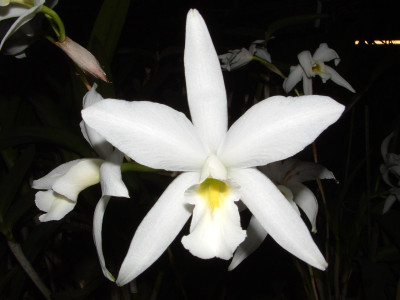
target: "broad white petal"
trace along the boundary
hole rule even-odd
[[[2,7],[7,6],[10,4],[10,0],[3,0],[1,1],[0,2],[0,6],[4,6]]]
[[[224,141],[219,150],[218,155],[225,166],[243,168],[263,165],[292,156],[300,151],[317,138],[319,134],[338,119],[344,110],[344,106],[328,97],[322,96],[313,96],[291,97],[274,96],[258,103],[252,107],[240,118],[234,123],[228,132]]]
[[[326,269],[327,263],[313,240],[306,226],[299,215],[295,211],[274,184],[264,175],[259,171],[255,169],[233,169],[230,174],[233,180],[239,184],[241,188],[242,200],[272,238],[280,245],[288,251],[312,266],[322,270]]]
[[[326,62],[331,60],[335,60],[335,65],[339,65],[338,64],[340,61],[339,55],[336,52],[336,51],[328,47],[329,46],[325,43],[321,43],[319,47],[320,48],[317,48],[313,56],[313,59],[317,61],[321,61]]]
[[[206,185],[204,195],[200,195],[199,189],[202,188],[198,185],[193,187],[186,193],[189,203],[194,204],[193,215],[190,228],[190,234],[182,237],[182,243],[186,249],[196,256],[203,259],[209,259],[215,257],[226,259],[230,259],[238,246],[246,237],[245,231],[241,228],[239,211],[234,202],[239,200],[240,196],[239,189],[235,186],[231,186],[227,183],[211,179],[214,184],[207,184],[207,182],[201,183]]]
[[[254,216],[252,216],[248,227],[246,232],[247,236],[244,242],[238,247],[228,268],[228,271],[232,271],[234,269],[245,259],[257,249],[262,243],[268,234],[267,232],[257,220]]]
[[[100,179],[102,191],[102,195],[105,195],[119,197],[124,197],[129,198],[129,193],[122,179],[121,172],[121,165],[123,158],[123,154],[117,148],[107,159],[100,167]]]
[[[289,76],[284,80],[283,87],[286,93],[287,93],[293,89],[296,85],[296,84],[302,80],[304,71],[300,65],[296,65],[298,66],[291,66]]]
[[[102,246],[102,227],[104,215],[107,206],[109,202],[110,198],[109,196],[103,196],[98,202],[95,209],[93,221],[93,236],[97,252],[102,270],[105,277],[111,281],[115,281],[114,277],[109,271],[106,267],[105,262]]]
[[[83,159],[78,159],[63,164],[57,167],[53,170],[43,177],[32,182],[32,188],[37,189],[52,189],[52,187],[56,180],[57,180],[64,175],[74,166],[79,163],[83,161]]]
[[[36,193],[35,198],[35,203],[37,207],[41,210],[47,212],[39,217],[39,221],[44,222],[55,220],[60,220],[74,208],[76,204],[76,202],[69,199],[51,190],[47,191],[40,191]]]
[[[315,76],[314,71],[313,73],[312,67],[314,62],[313,60],[310,52],[306,50],[307,51],[302,51],[302,52],[298,54],[298,58],[299,62],[305,73],[308,77],[312,77]]]
[[[88,187],[100,182],[100,166],[104,161],[100,159],[83,159],[69,169],[68,172],[56,180],[52,186],[52,189],[56,192],[64,196],[73,201],[76,201],[79,193]]]
[[[107,142],[105,138],[98,133],[92,128],[82,121],[80,125],[82,133],[85,138],[96,152],[101,158],[105,159],[112,153],[113,149],[112,145]],[[99,102],[104,98],[96,91],[97,87],[97,83],[94,83],[90,91],[86,93],[83,99],[83,108],[86,108]]]
[[[83,110],[82,115],[85,122],[103,136],[112,144],[133,159],[142,164],[154,168],[160,168],[173,171],[201,170],[200,169],[206,157],[206,151],[191,122],[187,119],[185,115],[167,106],[161,104],[144,101],[136,102],[131,102],[119,100],[106,99]]]
[[[294,195],[294,199],[295,203],[299,206],[306,215],[310,222],[312,226],[312,231],[313,233],[317,232],[316,224],[316,220],[318,211],[318,203],[316,198],[313,192],[308,188],[304,185],[300,183],[293,183],[287,186],[292,190]]]
[[[184,194],[187,189],[198,182],[199,178],[199,174],[195,172],[188,172],[180,175],[170,184],[143,220],[136,231],[131,243],[127,254],[122,264],[116,283],[120,286],[124,285],[135,278],[150,266],[153,262],[157,260],[175,238],[189,218],[192,213],[190,209],[184,202]]]
[[[215,152],[227,130],[227,100],[225,87],[219,60],[206,25],[202,17],[197,10],[191,9],[188,13],[186,27],[186,36],[184,60],[185,68],[185,74],[189,107],[193,124],[198,130],[203,140],[209,147],[211,152]]]
[[[9,29],[5,35],[4,36],[0,44],[0,51],[3,46],[4,42],[22,26],[33,18],[41,9],[44,2],[44,0],[39,0],[41,1],[35,1],[35,5],[31,8],[27,9],[19,15],[17,19]],[[0,19],[4,19],[10,17],[10,15],[14,15],[12,11],[10,11],[10,13],[5,17]],[[15,9],[10,7],[10,9],[14,10]]]
[[[352,86],[342,77],[332,68],[326,65],[325,66],[325,72],[330,74],[331,76],[331,78],[330,79],[337,84],[345,88],[354,93],[356,93],[356,92]]]

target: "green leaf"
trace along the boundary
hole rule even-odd
[[[267,39],[272,36],[275,32],[283,28],[296,25],[303,23],[311,22],[317,19],[322,18],[326,18],[327,16],[328,15],[320,14],[308,14],[306,15],[294,16],[281,19],[271,24],[268,28],[265,34],[265,39]]]
[[[110,66],[123,28],[130,4],[130,0],[121,0],[117,1],[113,0],[105,0],[98,15],[89,41],[88,50],[94,54],[104,68],[109,80],[113,81]],[[99,85],[102,91],[103,97],[115,97],[114,84],[100,82]]]
[[[113,56],[121,34],[122,29],[124,25],[130,2],[130,0],[121,0],[117,1],[113,0],[105,0],[97,17],[90,39],[88,47],[89,51],[96,53],[101,49],[96,48],[100,46],[107,62],[111,62]]]

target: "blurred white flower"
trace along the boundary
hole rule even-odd
[[[334,69],[324,63],[329,61],[334,60],[336,67],[340,61],[338,54],[325,43],[322,43],[312,57],[310,51],[304,51],[297,55],[300,63],[298,66],[291,66],[289,76],[284,80],[283,87],[287,93],[293,89],[299,81],[303,80],[303,91],[305,95],[309,95],[313,94],[312,87],[312,78],[317,75],[321,77],[323,83],[330,79],[337,84],[346,88],[355,94],[355,91],[349,83],[337,73]]]
[[[325,269],[327,264],[312,238],[306,225],[282,194],[268,178],[254,167],[263,165],[289,157],[300,151],[309,144],[324,130],[339,118],[344,107],[328,97],[319,96],[287,97],[276,96],[260,102],[251,108],[228,129],[227,99],[221,67],[205,22],[197,10],[190,10],[187,17],[184,62],[188,101],[192,122],[183,114],[165,105],[146,101],[127,101],[107,99],[82,111],[84,121],[110,142],[137,162],[150,167],[182,172],[167,188],[143,220],[137,229],[121,267],[117,280],[117,285],[123,285],[134,279],[145,270],[166,250],[192,215],[190,234],[182,237],[182,243],[192,254],[204,259],[215,257],[230,259],[238,245],[244,240],[245,234],[240,225],[240,217],[236,203],[240,198],[266,231],[286,250],[319,269]]]
[[[275,162],[259,168],[278,188],[292,206],[295,211],[300,215],[298,207],[303,210],[310,222],[312,227],[312,232],[316,233],[316,218],[318,211],[318,202],[313,192],[302,183],[304,182],[318,179],[335,179],[333,173],[324,167],[320,165],[310,162],[305,162],[295,159],[287,159],[287,160]],[[258,248],[267,236],[268,232],[264,229],[254,216],[253,216],[247,229],[247,239],[237,248],[228,270],[232,270],[237,267],[240,263]]]
[[[17,0],[0,0],[0,22],[12,18],[16,18],[12,25],[10,26],[0,42],[0,50],[1,50],[6,40],[25,24],[31,20],[36,14],[40,12],[45,1],[46,0],[35,0],[31,1]]]
[[[392,206],[396,200],[400,200],[400,155],[398,154],[388,152],[389,145],[394,137],[394,132],[393,132],[387,136],[382,143],[381,148],[381,152],[383,159],[384,163],[380,165],[380,170],[382,175],[383,181],[391,187],[389,196],[386,198],[383,209],[382,213],[386,213]]]
[[[246,48],[231,50],[227,53],[218,56],[221,61],[221,69],[229,71],[234,70],[239,68],[249,63],[253,60],[254,56],[262,59],[268,62],[271,62],[271,57],[266,48],[262,46],[264,44],[264,40],[255,40],[250,46],[248,51]]]
[[[89,126],[82,121],[80,125],[83,134],[85,138],[102,159],[78,159],[61,165],[40,179],[33,181],[32,187],[36,189],[42,189],[47,191],[40,191],[36,193],[35,202],[38,208],[46,213],[38,218],[43,222],[61,219],[75,207],[79,193],[88,187],[101,182],[102,195],[96,207],[93,222],[93,234],[96,247],[104,275],[111,280],[115,280],[106,268],[102,248],[102,224],[105,210],[111,196],[120,197],[129,197],[128,191],[122,180],[120,167],[123,159],[123,154],[117,149],[113,150],[113,147],[100,135]],[[92,88],[85,96],[83,100],[83,108],[88,107],[103,100],[100,94],[96,90],[97,86],[95,83]]]
[[[38,38],[36,34],[42,23],[44,16],[42,15],[37,15],[37,17],[26,23],[18,29],[11,35],[7,39],[7,43],[3,46],[2,50],[3,54],[15,56],[17,58],[22,58],[26,57],[25,50]],[[13,22],[12,18],[8,18],[6,21],[0,22],[0,39],[3,39],[6,33]],[[58,4],[58,0],[46,0],[45,5],[50,8],[52,8]],[[2,10],[0,6],[0,15]],[[9,5],[10,1],[6,1]]]

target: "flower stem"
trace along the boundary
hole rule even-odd
[[[31,279],[41,292],[43,295],[45,299],[49,300],[51,299],[50,295],[51,293],[50,291],[45,285],[40,278],[40,277],[34,269],[27,258],[26,257],[23,252],[20,244],[9,240],[8,243],[10,249],[14,255],[21,266]]]
[[[287,78],[286,77],[275,65],[267,61],[256,56],[252,56],[254,57],[252,59],[261,63],[267,67],[270,70],[278,75],[283,79]]]
[[[141,165],[137,163],[127,162],[129,163],[123,163],[121,166],[121,171],[124,172],[130,171],[143,172],[157,172],[161,171],[161,170],[149,168],[149,167]]]
[[[46,17],[49,21],[51,25],[53,30],[56,34],[59,42],[63,42],[66,38],[65,27],[61,19],[55,11],[44,5],[43,4],[41,12],[46,16]]]

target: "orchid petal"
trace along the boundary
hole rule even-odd
[[[188,172],[180,175],[170,184],[140,224],[133,238],[126,256],[122,264],[116,283],[121,286],[129,282],[135,278],[150,266],[154,261],[158,259],[161,255],[172,242],[178,234],[191,215],[191,210],[184,204],[184,194],[187,189],[198,182],[199,178],[199,174],[194,172]]]
[[[35,1],[35,6],[25,10],[24,12],[19,15],[17,19],[9,29],[5,35],[4,36],[0,44],[0,51],[7,39],[13,34],[22,26],[33,18],[42,8],[42,6],[44,2],[44,0],[39,0],[41,1]],[[9,16],[14,14],[11,10],[10,15],[8,15],[4,18],[1,18],[0,20],[5,19],[11,17]]]
[[[293,89],[296,85],[296,84],[302,80],[304,72],[300,65],[296,65],[298,66],[291,66],[290,69],[290,73],[288,77],[284,80],[283,87],[286,93],[287,93]]]
[[[313,61],[313,59],[310,52],[306,50],[307,51],[302,51],[302,52],[298,54],[298,59],[302,68],[307,76],[307,77],[311,77],[315,76],[315,75],[312,69]]]
[[[205,143],[209,146],[211,152],[215,152],[227,130],[227,100],[224,82],[219,61],[209,33],[206,25],[202,17],[197,10],[193,9],[187,14],[186,33],[185,52],[184,56],[185,72],[188,100],[192,121]]]
[[[69,199],[51,190],[47,191],[40,191],[36,193],[35,198],[35,203],[38,208],[46,213],[38,217],[41,222],[45,222],[55,220],[60,220],[74,208],[76,204],[76,202]]]
[[[313,240],[306,226],[299,215],[295,211],[274,184],[264,175],[259,171],[255,169],[233,169],[231,172],[232,179],[241,187],[242,200],[254,216],[278,244],[294,255],[311,265],[322,270],[326,269],[327,263]]]
[[[101,158],[105,159],[113,152],[112,145],[107,142],[106,139],[89,126],[82,121],[80,125],[82,133],[85,138],[96,152]],[[83,108],[86,108],[99,102],[104,98],[96,91],[97,87],[97,83],[94,83],[90,91],[86,93],[83,99]]]
[[[305,73],[303,73],[303,91],[304,95],[311,95],[313,94],[312,79],[308,77],[307,77]]]
[[[395,195],[392,194],[390,195],[386,198],[382,212],[382,214],[385,214],[393,205],[397,199]]]
[[[288,186],[292,191],[294,195],[294,200],[297,205],[301,208],[306,215],[310,222],[312,226],[312,231],[313,233],[317,232],[316,225],[316,219],[318,211],[318,203],[316,198],[313,192],[308,188],[304,185],[300,183],[293,183]]]
[[[245,259],[257,249],[262,243],[268,234],[266,230],[262,226],[254,216],[252,216],[248,227],[246,232],[247,236],[245,240],[237,249],[228,268],[228,271],[232,271],[234,269]]]
[[[59,178],[63,176],[74,166],[83,161],[83,159],[78,159],[63,164],[57,167],[53,170],[43,177],[32,182],[32,188],[37,189],[51,189],[53,185]]]
[[[312,58],[316,61],[320,61],[325,62],[333,60],[336,66],[339,64],[340,60],[339,56],[336,52],[336,51],[328,47],[329,46],[325,43],[321,43],[319,47],[319,48],[316,49]]]
[[[240,196],[239,189],[236,187],[223,182],[212,179],[218,185],[206,185],[206,191],[207,197],[203,198],[199,191],[202,186],[196,185],[188,190],[185,194],[189,203],[194,205],[193,215],[190,228],[190,234],[183,237],[182,241],[183,246],[194,255],[203,259],[209,259],[215,257],[223,259],[230,259],[238,246],[246,237],[245,231],[241,229],[239,211],[234,202],[239,200]],[[211,198],[219,204],[212,204],[211,207],[209,201],[210,193],[214,194]],[[218,191],[219,196],[217,201],[215,197],[215,191]]]
[[[112,144],[117,148],[141,164],[154,168],[160,168],[173,171],[182,171],[199,170],[206,156],[206,151],[191,122],[187,119],[185,115],[165,105],[145,101],[133,102],[118,100],[106,99],[83,110],[82,115],[85,122],[103,136]]]
[[[317,178],[324,179],[335,179],[333,173],[326,168],[321,165],[311,162],[306,162],[295,159],[288,159],[283,162],[282,167],[285,171],[285,172],[290,171],[290,172],[285,179],[285,182],[289,183],[294,182],[302,182],[316,180]]]
[[[356,93],[356,92],[352,86],[342,77],[332,68],[326,65],[325,66],[325,72],[330,74],[331,76],[331,78],[330,79],[337,84],[345,88],[354,93]]]
[[[328,97],[322,96],[314,96],[290,97],[275,96],[267,99],[256,104],[252,107],[233,124],[227,134],[225,140],[218,151],[218,155],[226,166],[238,168],[252,167],[266,164],[292,156],[303,149],[317,138],[320,133],[339,118],[345,107]]]
[[[129,198],[129,194],[127,188],[122,180],[121,171],[121,165],[123,158],[123,154],[117,148],[107,159],[100,167],[100,178],[102,191],[102,195],[105,195],[119,197],[124,197]]]
[[[98,202],[95,209],[93,221],[93,236],[97,252],[102,270],[105,277],[111,281],[115,281],[114,277],[107,268],[105,264],[105,261],[102,246],[102,227],[104,215],[107,206],[109,202],[110,198],[109,196],[103,196]]]
[[[64,196],[73,201],[76,201],[79,193],[86,188],[100,182],[100,166],[104,161],[100,159],[83,159],[73,166],[62,176],[56,180],[52,186],[52,189],[56,192]]]

